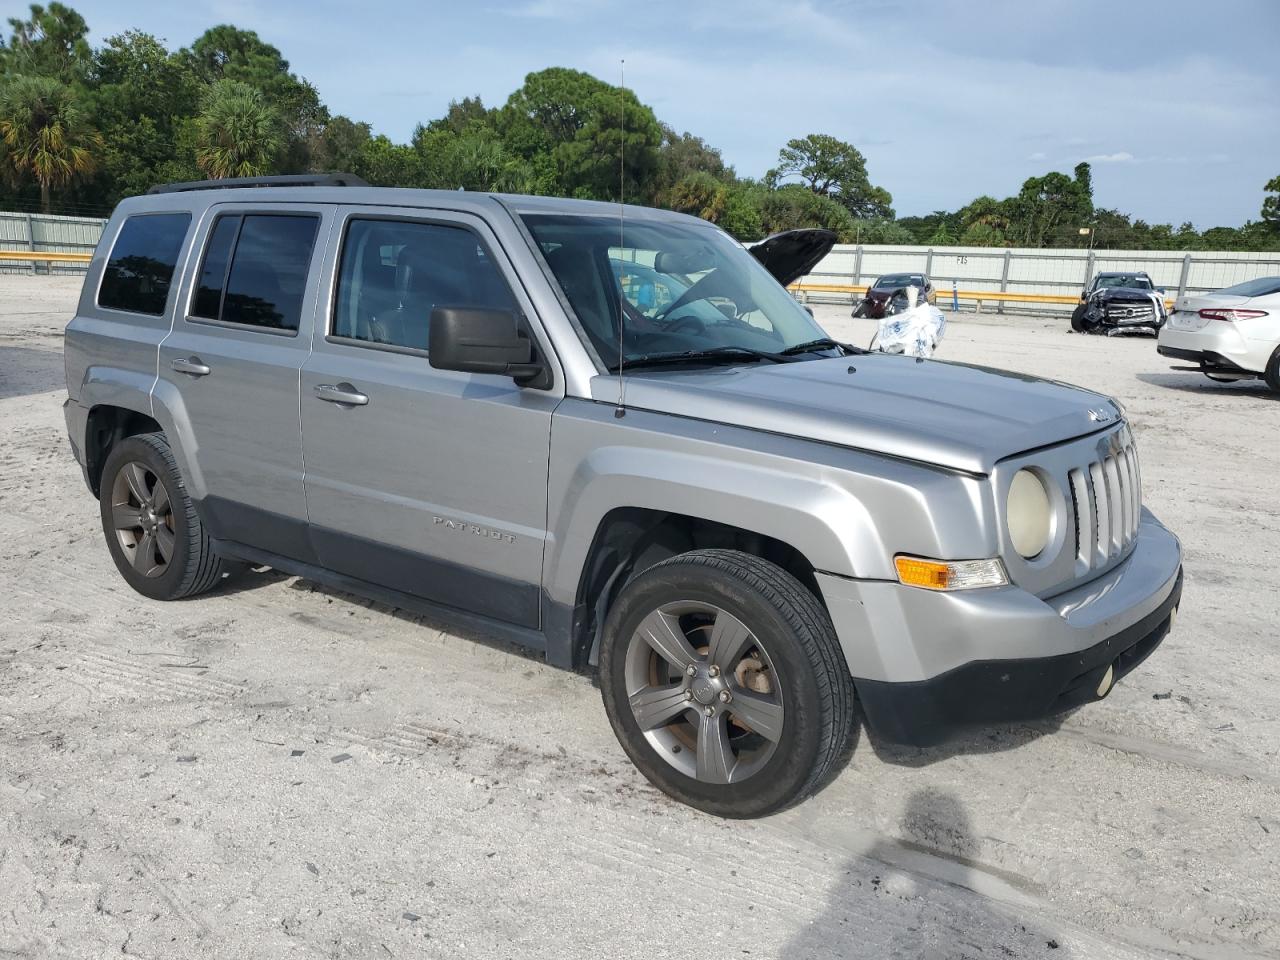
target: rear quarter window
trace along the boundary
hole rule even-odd
[[[190,213],[183,213],[141,214],[127,218],[118,233],[99,287],[97,303],[100,307],[150,315],[163,315],[179,254],[191,221]]]

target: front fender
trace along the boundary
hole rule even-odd
[[[544,583],[553,602],[573,604],[581,573],[602,519],[614,509],[633,507],[687,515],[768,536],[797,549],[815,570],[862,579],[893,579],[892,556],[899,551],[931,556],[992,556],[996,542],[982,479],[799,439],[635,410],[617,419],[611,406],[570,400],[557,409],[552,428],[548,547],[544,562]]]

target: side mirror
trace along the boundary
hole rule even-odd
[[[1081,303],[1087,301],[1088,295],[1088,291],[1083,291],[1080,296]]]
[[[1166,289],[1162,287],[1161,288],[1157,288],[1157,292],[1162,295],[1166,294]]]
[[[512,311],[455,307],[437,307],[431,312],[429,330],[429,364],[436,369],[510,376],[520,384],[544,388],[550,386],[550,372],[545,365],[534,361],[532,341],[520,331],[518,319]]]

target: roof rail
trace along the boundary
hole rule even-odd
[[[273,187],[353,187],[370,186],[365,180],[348,173],[317,173],[311,174],[220,179],[160,184],[150,188],[147,194],[158,194],[220,189]]]

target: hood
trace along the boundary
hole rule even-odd
[[[809,273],[827,254],[835,244],[838,235],[830,231],[821,229],[796,229],[775,234],[749,248],[749,252],[766,267],[769,271],[783,286],[787,286]]]
[[[1123,300],[1150,301],[1153,296],[1158,296],[1157,291],[1133,287],[1110,287],[1097,289],[1091,296],[1098,299],[1107,300]]]
[[[781,364],[755,364],[699,370],[652,369],[626,374],[626,406],[799,437],[980,474],[990,473],[996,463],[1007,456],[1102,430],[1123,418],[1118,405],[1106,397],[1073,386],[976,366],[875,353],[867,355]],[[617,377],[599,376],[592,381],[593,400],[617,402]]]

